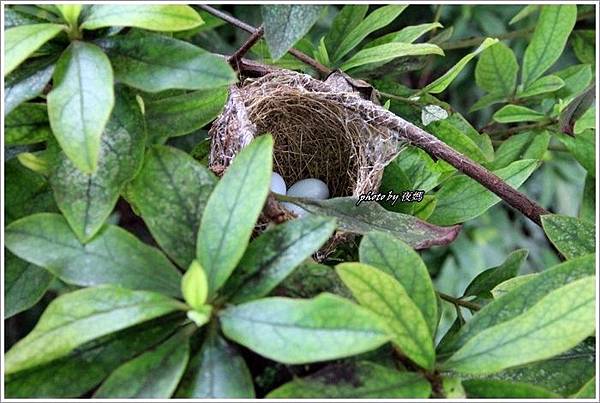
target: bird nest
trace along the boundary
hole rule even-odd
[[[325,81],[317,80],[307,75],[281,69],[256,79],[245,79],[240,86],[231,86],[229,99],[222,113],[213,124],[209,132],[212,140],[209,165],[217,173],[223,172],[239,151],[258,135],[270,132],[274,139],[274,170],[282,176],[288,185],[305,178],[318,178],[327,183],[332,197],[357,196],[378,189],[384,168],[398,153],[401,145],[396,133],[366,116],[364,109],[365,99],[341,73],[334,73]],[[361,112],[352,107],[353,102],[363,105]],[[382,110],[378,104],[367,102],[374,110]]]

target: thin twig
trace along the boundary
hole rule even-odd
[[[513,127],[506,129],[492,130],[486,127],[482,128],[480,131],[486,133],[499,139],[506,138],[518,133],[534,130],[544,129],[556,123],[554,119],[540,122],[521,125]]]
[[[455,305],[456,306],[462,306],[474,311],[480,310],[481,306],[475,303],[456,298],[447,294],[437,291],[437,293],[440,297],[441,298]]]
[[[569,150],[559,145],[548,145],[547,149],[550,151],[561,152],[569,152]],[[504,142],[505,141],[499,140],[491,140],[492,144],[495,146],[501,146]]]
[[[233,54],[228,58],[229,64],[237,70],[239,70],[239,66],[242,59],[249,50],[260,40],[264,33],[264,28],[262,25],[253,33],[252,33],[245,43]]]
[[[241,29],[253,34],[258,29],[226,13],[208,5],[198,5],[201,9]],[[333,71],[304,53],[291,47],[288,52],[299,60],[313,68],[322,77],[328,76]]]

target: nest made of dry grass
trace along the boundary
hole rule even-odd
[[[384,168],[400,151],[401,144],[395,132],[369,119],[352,107],[352,102],[360,102],[364,109],[365,100],[338,76],[332,76],[325,81],[316,80],[307,75],[281,69],[257,79],[247,79],[239,86],[231,86],[229,99],[222,113],[213,124],[210,131],[212,142],[209,164],[215,172],[222,172],[230,163],[237,153],[257,135],[271,133],[274,138],[274,170],[281,174],[289,185],[307,177],[318,178],[328,184],[332,197],[355,196],[378,189]],[[372,103],[374,110],[381,107]]]

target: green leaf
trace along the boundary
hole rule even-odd
[[[230,300],[234,303],[239,303],[262,297],[268,294],[282,281],[301,263],[310,256],[330,238],[336,227],[335,220],[327,217],[309,216],[303,218],[289,221],[263,233],[251,243],[238,264],[238,268],[226,286],[236,291]]]
[[[595,30],[574,30],[573,33],[573,40],[572,44],[573,50],[578,60],[584,63],[595,65],[595,35]]]
[[[7,30],[14,27],[25,25],[37,24],[46,22],[40,17],[34,15],[30,13],[23,12],[22,7],[17,8],[13,7],[5,7],[4,12],[4,29]]]
[[[470,157],[478,162],[488,161],[492,157],[485,152],[468,133],[468,128],[462,126],[460,120],[454,118],[455,114],[451,117],[443,120],[439,120],[431,123],[428,125],[427,130],[439,139],[457,151]],[[478,134],[477,136],[481,138],[482,136]]]
[[[153,146],[147,151],[142,169],[128,188],[127,195],[141,215],[142,218],[159,245],[181,268],[187,268],[194,258],[196,245],[195,240],[206,203],[211,192],[216,182],[214,175],[207,169],[187,154],[174,148],[163,146]]]
[[[547,236],[553,244],[567,259],[571,259],[595,252],[596,240],[595,242],[596,228],[594,223],[567,216],[555,214],[541,216],[542,225]]]
[[[297,42],[304,36],[317,21],[324,7],[317,5],[309,5],[303,4],[294,5],[274,4],[274,5],[262,5],[262,18],[264,22],[265,33],[265,37],[271,56],[274,60],[278,60]]]
[[[526,312],[535,304],[548,294],[564,285],[584,277],[595,275],[595,258],[592,254],[584,257],[571,260],[540,272],[534,277],[513,289],[499,298],[488,304],[470,319],[460,330],[452,342],[447,345],[443,352],[451,351],[464,345],[466,341],[473,338],[487,329],[506,322]]]
[[[224,334],[229,338],[270,359],[288,364],[298,364],[337,359],[372,350],[387,342],[389,338],[386,327],[379,318],[366,309],[354,304],[348,300],[331,294],[324,293],[312,299],[300,300],[276,297],[262,299],[222,310],[219,316]]]
[[[80,240],[85,243],[96,234],[114,209],[120,194],[126,183],[130,181],[139,170],[142,162],[146,134],[144,128],[143,116],[133,94],[126,89],[117,87],[115,107],[101,137],[101,142],[96,171],[91,174],[83,173],[63,152],[58,156],[50,177],[55,199],[61,211]]]
[[[362,22],[368,10],[369,6],[366,4],[347,4],[349,5],[344,5],[335,17],[324,39],[328,53],[328,54],[332,55],[339,46],[342,41],[347,37],[352,30]]]
[[[37,212],[53,212],[58,211],[54,201],[53,195],[47,182],[43,176],[24,167],[17,158],[5,161],[5,211],[4,216],[5,220],[4,224],[7,225],[15,220]]]
[[[81,12],[82,8],[82,4],[57,4],[56,7],[64,19],[70,26],[75,27],[78,25],[78,18]]]
[[[511,278],[504,281],[495,286],[490,292],[495,299],[496,299],[521,285],[530,280],[538,274],[536,273],[531,273],[522,275]]]
[[[464,380],[463,385],[467,392],[469,398],[502,398],[521,399],[544,398],[559,398],[562,396],[536,385],[518,382],[511,382],[499,380],[478,379]]]
[[[377,9],[371,13],[348,33],[341,41],[335,49],[332,59],[333,62],[337,62],[349,52],[353,49],[371,33],[380,29],[388,25],[402,13],[407,6],[408,5],[387,5]]]
[[[595,180],[591,174],[586,175],[583,193],[578,216],[582,220],[590,222],[595,223],[596,197],[596,185]]]
[[[545,115],[542,113],[523,106],[515,105],[506,105],[496,112],[493,116],[494,121],[501,123],[512,123],[519,122],[536,121],[540,121],[546,119]]]
[[[5,355],[5,374],[10,374],[43,364],[66,355],[79,346],[91,340],[168,313],[181,308],[181,303],[160,294],[146,291],[133,291],[122,288],[105,286],[80,290],[65,294],[57,298],[49,305],[32,331],[12,347]]]
[[[410,26],[408,26],[399,31],[390,33],[380,37],[366,44],[363,49],[369,48],[380,45],[393,42],[407,43],[408,44],[412,43],[421,36],[434,29],[440,28],[444,27],[440,23],[436,22],[428,23]]]
[[[148,4],[140,5],[120,5],[113,4],[109,5],[93,5],[90,11],[86,16],[81,26],[82,29],[95,29],[114,26],[133,27],[141,28],[156,31],[165,31],[170,32],[191,29],[203,24],[203,20],[190,6],[184,5],[152,5]]]
[[[208,285],[205,272],[199,263],[195,260],[194,260],[187,271],[183,276],[181,284],[182,294],[185,300],[192,309],[201,309],[206,301],[208,293]]]
[[[466,55],[456,64],[442,76],[431,83],[420,91],[434,94],[443,92],[473,58],[489,47],[497,43],[499,39],[486,38],[476,50]]]
[[[497,372],[505,368],[516,366],[548,358],[572,348],[595,331],[595,275],[580,279],[549,293],[527,311],[513,319],[487,329],[472,338],[443,365],[459,372],[480,374]]]
[[[54,71],[56,57],[52,56],[51,57],[36,59],[22,66],[17,70],[5,77],[4,96],[4,116],[9,115],[17,106],[38,96],[44,89],[50,80]]]
[[[158,34],[142,33],[138,35],[116,36],[96,41],[109,56],[115,71],[115,79],[128,85],[147,92],[157,92],[169,89],[207,90],[224,86],[236,82],[236,75],[225,59],[210,53],[190,43]]]
[[[473,296],[478,296],[489,292],[497,285],[507,280],[516,276],[522,264],[528,256],[528,251],[524,249],[519,249],[510,254],[501,265],[485,270],[476,276],[467,287],[462,297]]]
[[[594,376],[584,385],[581,388],[577,393],[572,396],[572,397],[577,398],[587,398],[591,399],[595,398],[596,382],[596,377]]]
[[[548,75],[538,79],[533,82],[526,88],[522,91],[518,91],[516,95],[517,98],[525,98],[539,95],[551,92],[555,92],[561,88],[565,85],[564,81],[556,75]]]
[[[165,256],[158,250],[143,243],[122,228],[110,225],[103,228],[98,235],[85,245],[81,244],[62,216],[56,214],[40,213],[17,220],[7,227],[5,233],[6,247],[19,257],[38,266],[44,267],[67,283],[82,286],[94,286],[104,284],[111,284],[134,289],[151,290],[174,296],[180,296],[180,276],[178,272]]]
[[[215,399],[254,398],[255,394],[251,374],[240,352],[221,337],[214,331],[210,331],[200,351],[191,359],[190,364],[177,390],[175,397],[180,398]]]
[[[550,134],[546,131],[539,132],[527,132],[512,135],[501,144],[496,151],[495,159],[486,166],[492,170],[498,170],[505,167],[514,162],[519,160],[528,159],[542,160],[547,150],[550,140]]]
[[[590,109],[595,99],[596,88],[595,84],[591,84],[585,90],[570,101],[566,107],[564,107],[560,113],[559,120],[560,131],[567,134],[571,135],[575,132],[575,127],[582,116]],[[595,126],[594,122],[592,122],[591,127]],[[595,108],[593,108],[593,112],[595,115]]]
[[[70,354],[66,356],[27,370],[8,375],[5,379],[6,393],[7,397],[16,398],[58,398],[79,397],[94,388],[108,376],[118,366],[164,340],[181,324],[181,318],[166,318],[162,317],[97,339],[80,346]]]
[[[109,118],[114,104],[113,75],[112,69],[109,61],[105,54],[95,45],[78,41],[74,41],[62,55],[57,63],[54,73],[53,88],[47,98],[49,119],[54,134],[64,152],[73,162],[77,168],[86,173],[92,173],[96,170],[100,152],[101,140],[101,135]]]
[[[535,4],[531,4],[524,7],[509,21],[509,25],[512,25],[530,15],[538,11],[539,9],[539,5]]]
[[[579,135],[588,129],[595,129],[596,125],[596,107],[592,106],[579,118],[577,120],[574,126],[573,134]]]
[[[501,199],[476,181],[464,175],[459,175],[448,180],[436,194],[437,204],[433,214],[429,217],[429,221],[438,225],[450,225],[466,221],[479,216],[501,200]],[[538,160],[527,159],[514,162],[504,168],[494,171],[494,173],[513,187],[517,188],[531,175],[538,165]]]
[[[469,110],[469,114],[470,113],[483,109],[495,104],[507,102],[506,96],[499,94],[493,93],[489,93],[480,98],[473,104]]]
[[[32,171],[40,174],[46,177],[50,175],[50,169],[52,164],[54,164],[56,157],[56,149],[47,149],[31,153],[27,152],[19,153],[17,156],[17,160],[25,167]]]
[[[7,145],[23,145],[39,143],[44,141],[53,136],[49,126],[47,109],[45,104],[31,103],[25,103],[20,105],[5,117],[4,126],[4,143]]]
[[[189,333],[183,329],[155,348],[125,363],[115,370],[103,383],[94,394],[93,398],[126,398],[130,399],[137,398],[159,398],[166,399],[170,397],[175,390],[179,381],[185,370],[189,356]]]
[[[361,234],[365,234],[372,231],[377,231],[386,233],[408,244],[415,249],[424,249],[436,245],[445,245],[453,241],[459,232],[460,227],[439,227],[405,214],[389,212],[382,207],[376,202],[363,202],[356,206],[358,199],[350,197],[344,197],[325,200],[295,199],[293,202],[313,214],[333,217],[337,219],[338,228],[344,231]]]
[[[588,64],[582,64],[578,65],[573,65],[552,74],[562,79],[565,84],[555,95],[560,98],[567,99],[580,93],[586,89],[590,83],[592,79],[591,66]]]
[[[394,42],[380,45],[366,49],[362,49],[341,65],[339,69],[346,71],[356,67],[371,63],[382,62],[387,62],[399,57],[424,55],[433,54],[444,55],[443,50],[436,45],[432,44],[416,44],[398,43]]]
[[[508,98],[514,94],[519,66],[514,53],[506,44],[500,42],[482,52],[475,69],[475,79],[478,86],[488,92],[494,94],[498,94]]]
[[[577,5],[544,5],[541,9],[536,28],[529,44],[524,53],[522,75],[522,84],[526,89],[549,68],[555,63],[562,53],[570,33],[575,24],[577,16]]]
[[[285,384],[270,392],[266,397],[272,399],[276,398],[299,399],[310,398],[314,399],[343,398],[428,398],[431,393],[431,386],[421,375],[411,372],[401,372],[367,361],[347,362],[329,365],[313,374],[303,378],[297,378]]]
[[[20,259],[11,253],[5,250],[4,273],[4,317],[8,318],[28,309],[35,305],[44,295],[54,277],[48,271]]]
[[[343,263],[336,266],[337,273],[359,303],[373,312],[383,319],[389,329],[392,343],[398,348],[410,359],[420,366],[429,370],[433,370],[435,355],[431,332],[420,310],[400,282],[396,281],[394,277],[369,265],[358,263]]]
[[[209,294],[213,295],[222,286],[233,271],[243,255],[259,215],[266,200],[271,182],[273,139],[270,135],[263,135],[256,138],[239,152],[209,197],[197,236],[196,253],[198,260],[207,273],[209,285]]]
[[[51,24],[42,23],[44,24],[38,24],[24,25],[10,28],[5,31],[4,48],[4,61],[5,59],[4,72],[5,77],[11,72],[46,42],[53,38],[65,28],[63,25]]]
[[[574,348],[566,352],[549,359],[505,370],[489,376],[488,378],[515,382],[534,384],[564,396],[576,393],[585,383],[589,379],[595,375],[596,371],[595,359],[596,355],[595,344],[593,338],[589,338]]]
[[[361,262],[372,266],[394,277],[403,287],[409,297],[419,309],[429,328],[431,336],[435,334],[438,318],[437,298],[427,268],[417,253],[408,245],[384,233],[372,232],[363,237],[360,244],[359,253]]]
[[[166,138],[184,135],[201,128],[215,119],[220,113],[227,100],[228,92],[226,87],[221,87],[203,91],[197,91],[182,95],[145,102],[145,114],[147,125],[151,130],[149,134],[151,143],[157,143]]]

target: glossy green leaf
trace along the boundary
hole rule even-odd
[[[112,226],[105,226],[97,236],[85,245],[80,243],[62,216],[56,214],[40,213],[17,220],[7,227],[5,233],[6,247],[19,257],[38,266],[44,267],[67,283],[82,286],[94,286],[104,284],[111,284],[136,289],[156,291],[175,296],[180,296],[180,281],[181,277],[176,269],[160,251],[141,242],[134,236],[120,227]]]
[[[576,123],[575,123],[573,132],[576,136],[588,129],[596,129],[596,108],[592,105],[581,117],[577,119]]]
[[[560,395],[545,389],[539,386],[523,383],[498,380],[479,379],[463,380],[463,384],[467,392],[469,398],[501,398],[522,399],[545,398],[560,398]]]
[[[399,57],[424,55],[435,54],[442,55],[445,53],[437,45],[431,44],[418,44],[398,43],[394,42],[376,46],[361,50],[355,54],[348,60],[341,65],[340,69],[345,70],[349,70],[353,68],[372,63],[387,62]]]
[[[496,112],[493,116],[494,121],[501,123],[513,123],[517,122],[540,121],[546,119],[545,115],[542,113],[526,107],[517,105],[506,105]]]
[[[93,5],[90,12],[86,14],[85,18],[81,26],[84,29],[95,29],[114,26],[136,27],[156,31],[165,31],[169,32],[187,30],[203,24],[203,20],[190,6],[184,5],[154,5],[148,4],[132,5],[111,4],[109,5]]]
[[[491,292],[492,289],[499,284],[507,280],[516,276],[521,266],[527,257],[529,252],[523,248],[510,253],[501,265],[485,270],[476,276],[467,287],[462,297],[471,296],[477,296],[482,294]]]
[[[157,92],[169,89],[207,90],[224,86],[236,82],[236,75],[225,59],[210,53],[190,43],[158,34],[140,33],[138,35],[116,36],[102,39],[97,42],[109,56],[115,71],[115,79],[128,85],[147,92]]]
[[[575,132],[575,127],[584,114],[590,110],[593,103],[594,103],[596,90],[595,84],[591,84],[581,93],[576,96],[561,110],[559,118],[559,126],[561,132],[572,136]],[[589,127],[595,127],[595,116]],[[591,113],[595,114],[595,108],[593,108]]]
[[[512,25],[519,21],[536,12],[539,10],[539,5],[535,4],[530,4],[525,6],[509,21],[509,25]]]
[[[343,263],[336,266],[337,273],[359,303],[373,312],[383,319],[389,329],[392,343],[405,355],[420,366],[429,370],[433,368],[435,360],[435,356],[431,332],[420,310],[401,283],[392,276],[371,266],[360,263]]]
[[[439,93],[444,91],[472,59],[489,47],[497,43],[499,39],[486,38],[476,50],[470,53],[465,56],[449,70],[445,74],[423,88],[421,92],[425,92],[434,94]]]
[[[375,349],[389,340],[388,331],[380,319],[369,311],[341,297],[324,293],[312,299],[298,300],[278,297],[266,298],[225,309],[220,314],[221,328],[227,337],[270,359],[288,364],[297,364],[330,360],[349,356]]]
[[[209,123],[217,117],[220,113],[227,100],[228,91],[226,87],[222,87],[209,90],[192,92],[187,94],[164,98],[157,100],[149,101],[145,103],[145,115],[149,132],[150,142],[155,143],[167,138],[184,135],[201,128]]]
[[[580,279],[551,292],[541,299],[527,311],[513,319],[487,329],[472,338],[446,362],[444,366],[463,373],[492,373],[507,368],[551,357],[572,348],[595,331],[595,275]]]
[[[566,99],[579,94],[588,87],[592,79],[591,66],[588,64],[580,64],[567,67],[552,74],[562,79],[565,84],[555,95],[560,98]]]
[[[190,364],[177,390],[175,397],[180,398],[212,399],[255,398],[254,389],[251,373],[238,349],[219,336],[217,332],[211,331],[204,342],[200,351],[190,360]]]
[[[325,37],[324,41],[329,55],[333,55],[333,54],[340,44],[348,35],[352,30],[362,22],[368,10],[369,6],[366,4],[349,4],[342,7],[342,8],[335,17]]]
[[[4,117],[8,115],[17,107],[22,103],[30,100],[40,95],[50,80],[54,71],[56,57],[51,56],[44,58],[36,59],[23,65],[17,70],[5,77],[4,92]]]
[[[62,55],[57,64],[54,72],[53,87],[47,98],[49,118],[53,133],[65,153],[78,169],[87,173],[92,173],[96,170],[99,158],[101,143],[101,136],[112,110],[114,104],[113,75],[112,69],[109,61],[105,54],[95,45],[78,41],[74,41]]]
[[[20,218],[38,212],[54,212],[58,211],[49,185],[46,179],[41,175],[23,166],[16,157],[4,163],[5,175],[4,224],[7,225]]]
[[[553,75],[548,75],[540,78],[531,83],[529,86],[522,91],[516,93],[517,98],[525,98],[539,95],[551,92],[555,92],[561,88],[565,85],[564,81],[557,76]]]
[[[430,23],[408,26],[399,31],[390,33],[382,36],[366,44],[363,49],[369,48],[380,45],[393,42],[412,43],[417,39],[426,33],[432,30],[443,27],[439,22],[433,22],[435,23]]]
[[[4,29],[7,30],[14,27],[25,25],[29,25],[43,23],[46,21],[38,16],[33,15],[29,13],[24,13],[21,8],[11,7],[5,7],[4,12]]]
[[[206,203],[211,192],[216,182],[214,175],[207,169],[187,154],[174,148],[163,146],[153,146],[147,151],[142,169],[129,186],[127,194],[132,203],[140,213],[153,236],[164,251],[182,268],[187,268],[194,258],[196,245],[195,240]]]
[[[577,16],[577,5],[544,5],[541,9],[534,33],[524,53],[522,73],[522,84],[526,89],[549,68],[555,63],[562,53],[570,33],[574,26]]]
[[[205,272],[199,263],[194,260],[184,275],[181,282],[182,294],[186,302],[194,309],[201,309],[206,301],[208,293],[208,285]]]
[[[384,233],[373,232],[367,234],[362,238],[359,249],[360,261],[376,268],[392,276],[402,285],[408,296],[416,304],[427,324],[431,335],[434,335],[437,325],[438,315],[437,298],[427,268],[418,254],[408,245]]]
[[[507,102],[506,96],[499,94],[493,93],[489,93],[480,98],[473,104],[469,110],[469,114],[470,113],[483,109],[495,104]]]
[[[509,138],[503,141],[496,151],[495,159],[491,163],[487,164],[488,169],[497,170],[503,168],[516,161],[526,159],[534,159],[540,161],[542,160],[548,148],[551,136],[547,131],[536,132],[528,132],[511,135]]]
[[[572,395],[582,388],[586,381],[595,375],[596,371],[595,357],[596,357],[595,343],[593,338],[589,338],[583,342],[566,352],[555,356],[549,359],[505,370],[489,376],[487,378],[507,381],[533,384],[539,386],[563,396]]]
[[[594,376],[586,383],[582,386],[580,390],[571,397],[578,398],[586,398],[591,399],[595,398],[596,386],[596,377]]]
[[[20,105],[5,117],[4,126],[4,141],[6,145],[22,145],[40,143],[52,137],[52,133],[49,124],[47,109],[45,104],[31,103],[25,103]]]
[[[57,4],[56,7],[66,22],[71,26],[78,26],[78,18],[81,12],[82,8],[82,4]]]
[[[596,134],[594,130],[587,130],[582,133],[575,135],[575,137],[571,137],[566,135],[561,135],[557,137],[567,148],[573,155],[578,162],[587,170],[588,174],[595,177],[595,169],[596,161],[595,148]]]
[[[573,40],[572,44],[573,50],[577,58],[583,63],[594,64],[596,59],[595,54],[595,39],[596,35],[594,30],[574,30],[573,33]]]
[[[457,151],[471,158],[477,162],[484,162],[494,158],[486,152],[469,134],[467,128],[460,124],[460,120],[453,117],[457,114],[454,114],[450,117],[445,119],[432,122],[427,127],[427,131],[434,135],[439,139]],[[484,136],[476,134],[480,139]]]
[[[515,56],[512,50],[505,44],[500,42],[482,52],[475,69],[475,79],[478,86],[490,93],[497,94],[507,97],[511,96],[514,92],[517,78],[517,74],[519,67]]]
[[[143,117],[133,94],[124,88],[117,88],[116,93],[116,102],[110,118],[102,134],[97,166],[93,174],[83,173],[63,152],[58,156],[50,177],[55,199],[61,211],[80,240],[86,242],[97,233],[113,210],[125,184],[131,180],[139,170],[142,162],[146,136]]]
[[[402,372],[367,361],[360,361],[356,362],[348,362],[330,365],[305,378],[297,378],[268,393],[267,398],[301,399],[308,398],[316,399],[365,398],[428,398],[431,392],[431,386],[421,375],[411,372]]]
[[[198,260],[207,273],[209,285],[209,294],[213,295],[222,286],[233,271],[243,255],[259,215],[266,200],[271,182],[273,139],[270,135],[263,135],[256,138],[239,152],[209,197],[197,236],[196,252]]]
[[[595,222],[596,198],[596,186],[595,179],[589,174],[588,174],[585,181],[583,193],[578,216],[582,220],[590,222]]]
[[[460,227],[439,227],[409,215],[387,211],[376,202],[363,202],[356,206],[358,199],[350,197],[343,197],[326,200],[295,199],[293,202],[313,214],[333,217],[337,219],[338,228],[344,231],[361,234],[365,234],[372,231],[379,231],[390,235],[406,243],[415,249],[424,249],[436,245],[445,245],[453,241],[459,232]]]
[[[441,189],[436,193],[437,201],[436,208],[428,220],[433,223],[440,225],[450,225],[466,221],[479,216],[501,200],[501,199],[476,181],[464,175],[460,175],[452,178],[444,183]],[[518,188],[531,175],[538,165],[538,161],[529,159],[516,161],[505,167],[493,172],[511,186]]]
[[[274,60],[280,59],[290,48],[304,36],[317,21],[324,7],[318,5],[294,4],[272,4],[262,6],[262,16],[265,32],[265,38],[271,55]]]
[[[555,214],[541,216],[542,225],[547,236],[553,244],[567,259],[571,259],[589,254],[595,252],[596,243],[595,239],[596,235],[596,228],[594,223],[567,216]]]
[[[371,13],[356,26],[345,36],[343,38],[333,53],[332,60],[334,62],[338,61],[365,39],[369,34],[386,26],[394,20],[403,12],[407,5],[387,5],[377,9]]]
[[[28,309],[37,303],[44,295],[54,277],[47,271],[42,268],[24,261],[5,250],[4,271],[4,318],[8,318]]]
[[[168,313],[181,308],[181,303],[160,294],[146,291],[133,291],[122,288],[105,286],[80,290],[65,294],[55,299],[47,308],[33,330],[29,334],[14,345],[5,355],[5,374],[10,374],[43,364],[66,355],[79,346],[91,340]]]
[[[181,318],[162,317],[108,335],[86,343],[82,345],[66,356],[27,370],[8,375],[5,380],[6,396],[13,398],[47,398],[51,396],[55,398],[77,398],[94,388],[99,384],[117,367],[164,340],[180,325]]]
[[[236,291],[230,300],[235,303],[239,303],[266,296],[300,264],[314,253],[330,238],[336,227],[335,220],[327,217],[309,216],[304,218],[289,221],[265,232],[250,244],[239,263],[238,268],[227,285],[226,290],[230,287]]]
[[[452,341],[444,348],[444,352],[451,351],[462,346],[468,341],[487,329],[506,322],[526,312],[534,305],[549,293],[563,286],[586,276],[591,276],[595,274],[595,259],[593,255],[583,257],[571,260],[540,272],[536,276],[513,289],[499,298],[488,304],[470,319],[460,330]]]
[[[156,347],[123,364],[113,372],[94,393],[94,398],[148,398],[169,398],[174,391],[185,370],[189,356],[189,332],[183,329]]]
[[[7,75],[45,43],[60,33],[65,27],[61,25],[44,23],[38,24],[24,25],[10,28],[5,31],[4,45],[4,58],[5,62],[4,69],[4,75]]]

